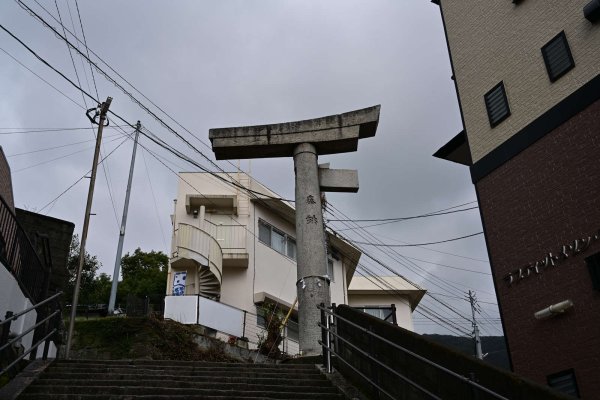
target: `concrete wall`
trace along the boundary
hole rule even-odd
[[[17,221],[23,228],[37,252],[38,256],[42,261],[44,260],[42,246],[37,240],[37,233],[48,237],[49,241],[52,265],[52,271],[50,285],[50,291],[64,291],[68,280],[67,261],[74,228],[74,223],[58,219],[44,215],[16,208],[16,213]],[[64,296],[61,301],[65,301]]]
[[[488,243],[491,262],[514,370],[541,383],[545,382],[547,375],[573,368],[582,398],[595,398],[600,391],[600,382],[597,378],[600,356],[600,292],[594,290],[584,258],[600,251],[600,239],[593,242],[589,248],[566,259],[556,260],[554,267],[539,267],[540,272],[530,271],[529,277],[519,281],[518,273],[514,274],[515,282],[511,285],[504,279],[510,273],[520,268],[525,270],[539,261],[544,261],[549,252],[558,257],[563,245],[572,246],[574,240],[600,234],[600,140],[600,104],[599,100],[478,182],[476,186]],[[567,299],[573,300],[575,307],[563,315],[543,320],[535,320],[534,312]]]
[[[600,73],[598,54],[600,47],[600,26],[592,24],[583,17],[583,7],[589,0],[558,1],[526,0],[515,3],[508,1],[495,1],[475,4],[467,0],[442,0],[441,4],[457,83],[472,157],[474,162],[480,159],[527,125],[544,112]],[[549,80],[540,48],[564,29],[576,67],[552,84]],[[495,127],[490,127],[483,96],[500,81],[504,83],[512,115]]]
[[[487,388],[511,400],[566,399],[570,398],[498,368],[489,365],[474,358],[437,344],[417,334],[390,324],[346,306],[340,306],[337,310],[338,315],[373,332],[398,345],[466,378],[473,373],[477,382]],[[470,399],[487,400],[496,398],[479,390],[475,392],[462,379],[454,377],[415,358],[382,341],[371,338],[363,332],[340,320],[336,323],[338,331],[346,339],[379,361],[443,399]],[[376,369],[376,364],[340,340],[337,347],[345,360],[378,383],[380,387],[392,394],[394,398],[412,400],[431,398],[382,367]],[[337,369],[355,385],[361,388],[372,398],[378,398],[375,389],[344,363],[337,361]]]

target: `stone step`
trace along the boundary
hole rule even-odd
[[[238,399],[249,400],[267,400],[274,399],[263,395],[256,397],[245,397],[210,395],[203,396],[191,395],[133,395],[121,396],[98,394],[45,394],[38,393],[34,394],[25,394],[20,396],[18,400],[172,400],[234,400]],[[345,399],[340,395],[334,395],[326,398],[330,400],[340,400]],[[314,398],[308,397],[301,397],[294,400],[311,400]]]
[[[342,399],[341,395],[336,393],[315,391],[315,388],[308,388],[304,391],[287,392],[281,391],[247,390],[208,389],[192,388],[139,387],[107,386],[97,386],[93,385],[85,386],[39,386],[34,384],[27,389],[25,394],[30,395],[40,394],[47,395],[96,395],[100,394],[109,398],[131,398],[131,396],[168,396],[193,396],[196,398],[204,398],[204,396],[221,396],[227,398],[249,398],[286,399],[311,399],[315,400],[338,399]]]
[[[79,366],[92,365],[133,365],[172,366],[185,367],[189,366],[196,367],[215,367],[238,368],[252,368],[254,369],[271,368],[297,370],[315,370],[315,364],[297,364],[279,363],[281,364],[269,363],[258,364],[250,363],[233,363],[213,362],[191,361],[163,360],[57,360],[54,365],[75,365]]]
[[[268,383],[256,383],[255,381],[245,382],[197,382],[195,381],[149,380],[144,377],[144,379],[127,380],[123,379],[89,380],[41,379],[36,382],[36,386],[86,387],[91,383],[95,386],[143,387],[152,388],[150,387],[165,388],[218,389],[226,387],[229,390],[269,391],[290,392],[302,391],[308,389],[314,392],[333,393],[337,393],[336,389],[326,381],[317,382],[309,381],[305,385],[300,385],[295,382],[285,381],[285,382],[273,380]]]
[[[250,378],[242,377],[209,377],[166,375],[120,375],[114,376],[108,375],[96,375],[92,376],[85,374],[72,374],[67,376],[55,374],[45,374],[35,382],[41,385],[73,385],[82,386],[94,382],[97,386],[106,385],[110,382],[114,385],[127,382],[149,382],[148,386],[164,385],[165,382],[174,383],[192,383],[196,385],[213,384],[225,385],[234,384],[255,384],[275,386],[286,385],[284,386],[305,387],[309,386],[318,387],[331,387],[331,383],[324,377],[312,378],[313,379],[293,378],[280,379],[282,377],[273,377],[269,378],[261,377],[254,377]]]
[[[174,375],[188,376],[211,377],[244,377],[248,378],[261,377],[287,379],[296,377],[306,379],[323,377],[318,370],[310,371],[287,371],[266,369],[262,370],[234,370],[222,369],[218,370],[206,369],[187,369],[169,368],[169,369],[145,367],[113,367],[108,366],[101,368],[81,368],[77,369],[56,367],[50,367],[47,372],[49,374],[58,375],[77,374],[100,375],[106,376],[107,375]]]

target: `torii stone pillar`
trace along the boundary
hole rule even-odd
[[[380,105],[342,114],[308,120],[268,125],[213,129],[209,130],[209,137],[217,160],[277,157],[293,157],[295,169],[295,195],[297,250],[297,294],[298,298],[300,350],[304,356],[320,354],[321,348],[317,341],[321,338],[321,331],[317,324],[320,320],[320,312],[316,307],[321,303],[330,304],[329,278],[327,274],[327,254],[325,232],[320,192],[324,191],[347,192],[358,192],[358,180],[356,170],[334,170],[318,167],[318,155],[356,151],[359,139],[375,136],[379,119]]]

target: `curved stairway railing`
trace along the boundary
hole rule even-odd
[[[215,295],[214,291],[218,289],[219,293],[222,280],[223,262],[223,252],[217,240],[209,233],[195,226],[183,223],[180,223],[176,232],[176,252],[170,263],[173,270],[185,270],[196,267],[195,273],[198,274],[199,282],[202,286],[210,289],[211,293],[205,293],[211,297]],[[200,294],[204,294],[199,286],[195,290]]]

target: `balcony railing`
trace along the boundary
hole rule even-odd
[[[204,230],[207,232],[217,240],[224,253],[231,252],[228,250],[236,250],[236,252],[246,249],[246,226],[237,224],[226,225],[220,224],[215,224],[209,221],[204,221]]]

